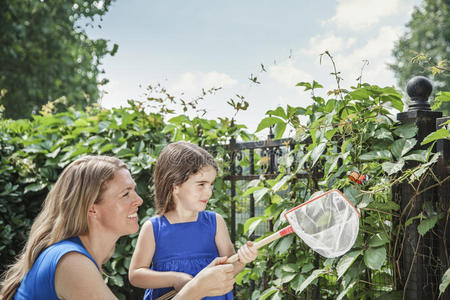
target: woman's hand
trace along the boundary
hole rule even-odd
[[[184,287],[173,299],[188,299],[195,300],[210,296],[216,296],[223,295],[231,291],[235,282],[234,277],[233,264],[223,264],[228,259],[225,257],[216,258],[216,259],[201,271],[190,281]]]
[[[174,283],[173,286],[176,291],[180,291],[186,283],[187,283],[194,277],[189,274],[181,272],[177,272],[176,274],[176,278]]]
[[[205,296],[216,296],[223,295],[232,290],[233,286],[235,282],[233,268],[234,270],[233,264],[224,264],[228,258],[225,257],[219,257],[214,260],[205,268],[201,272],[197,274],[196,279],[201,283],[203,290]]]
[[[241,263],[246,264],[256,259],[258,255],[258,252],[256,248],[254,247],[253,242],[249,241],[238,250],[239,260]]]

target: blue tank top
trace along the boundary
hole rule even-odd
[[[197,221],[181,223],[171,224],[165,216],[155,216],[149,219],[152,224],[156,247],[152,262],[151,269],[157,271],[174,271],[187,273],[194,276],[199,272],[218,256],[218,251],[215,243],[216,227],[216,213],[208,211],[203,211],[198,214]],[[147,289],[143,300],[152,300],[162,296],[174,288],[163,288],[159,289]],[[228,294],[216,297],[207,297],[202,299],[229,300],[234,299],[231,291]]]
[[[93,261],[96,266],[98,267],[94,260],[84,247],[79,237],[73,237],[56,243],[45,249],[38,257],[29,271],[24,278],[15,294],[14,299],[19,300],[33,299],[34,300],[58,300],[54,284],[56,268],[61,258],[66,254],[70,252],[77,252],[83,254]]]

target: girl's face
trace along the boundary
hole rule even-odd
[[[135,233],[139,228],[137,212],[138,212],[138,207],[144,202],[135,191],[135,187],[136,185],[128,170],[122,168],[116,171],[112,180],[108,181],[106,188],[101,197],[101,202],[94,204],[95,218],[105,229],[119,236]]]
[[[206,209],[206,205],[212,194],[212,190],[214,181],[216,176],[216,171],[214,167],[210,166],[205,166],[198,172],[190,176],[187,181],[186,181],[180,185],[174,187],[173,195],[175,204],[177,209],[181,208],[180,209],[192,211],[202,211]]]

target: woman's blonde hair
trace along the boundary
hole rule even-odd
[[[163,214],[175,208],[175,204],[173,198],[173,188],[183,183],[188,180],[190,176],[197,173],[205,166],[212,166],[218,172],[218,167],[213,157],[205,150],[197,145],[186,142],[180,141],[168,145],[164,148],[159,157],[155,166],[154,176],[155,206],[157,214]]]
[[[128,167],[119,159],[106,156],[86,156],[76,160],[66,167],[47,196],[43,204],[43,208],[34,221],[26,244],[15,263],[3,274],[1,293],[1,299],[6,300],[12,299],[23,278],[31,268],[37,258],[44,249],[57,242],[68,238],[88,233],[88,211],[93,204],[100,201],[107,182],[113,178],[115,172],[119,169]]]

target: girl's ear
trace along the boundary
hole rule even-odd
[[[172,190],[172,194],[178,194],[179,190],[179,185],[174,185]]]

